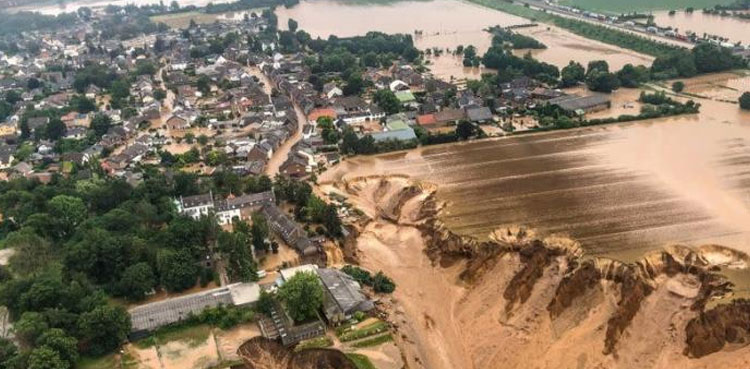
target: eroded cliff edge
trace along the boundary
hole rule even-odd
[[[424,242],[424,252],[436,268],[458,269],[457,280],[465,289],[456,300],[447,319],[467,322],[465,329],[439,334],[481,334],[472,330],[471,317],[462,320],[462,316],[477,316],[478,327],[487,338],[467,342],[455,356],[468,355],[473,367],[521,367],[502,353],[498,344],[549,357],[545,362],[571,360],[578,367],[667,367],[679,355],[686,363],[718,353],[732,351],[716,360],[719,368],[722,363],[742,365],[750,359],[750,300],[738,300],[707,309],[707,302],[731,292],[731,283],[717,272],[720,266],[746,267],[747,256],[715,245],[698,248],[671,246],[661,251],[650,253],[635,263],[628,264],[604,258],[588,258],[574,241],[557,238],[540,238],[520,228],[497,230],[486,243],[454,234],[439,221],[441,204],[435,199],[435,188],[401,177],[370,177],[353,179],[336,185],[367,216],[362,231],[377,234],[378,227],[399,233],[402,226],[417,229]],[[389,222],[368,230],[372,223]],[[538,345],[537,351],[526,348],[530,344]],[[505,357],[504,365],[492,365]],[[440,327],[440,322],[432,323],[427,327]],[[580,348],[584,343],[596,347]],[[660,350],[672,353],[653,353]]]

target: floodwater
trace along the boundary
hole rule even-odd
[[[61,5],[59,1],[50,1],[45,3],[26,6],[14,7],[16,8],[8,9],[15,12],[20,11],[31,11],[49,15],[56,15],[64,13],[75,12],[79,8],[83,7],[98,8],[102,8],[108,5],[114,5],[123,6],[133,4],[138,6],[158,4],[162,1],[167,7],[172,1],[155,0],[80,0],[78,1],[65,1]],[[210,3],[218,4],[230,2],[234,0],[177,0],[180,6],[187,6],[191,5],[200,6],[204,6]]]
[[[481,56],[491,44],[491,35],[483,30],[494,25],[507,26],[529,24],[529,20],[474,4],[455,0],[405,1],[382,4],[340,2],[332,0],[303,0],[300,4],[289,9],[281,7],[276,10],[280,27],[285,28],[290,17],[298,22],[299,26],[314,37],[326,38],[332,35],[347,37],[365,34],[370,31],[378,31],[386,33],[404,33],[413,35],[416,47],[423,50],[429,48],[454,49],[459,45],[474,45]],[[625,64],[650,64],[652,58],[609,45],[579,37],[564,30],[542,26],[522,29],[518,32],[530,33],[548,46],[547,50],[533,52],[538,59],[563,67],[573,58],[585,65],[592,60],[607,60],[611,67],[618,69]],[[460,58],[445,55],[438,58],[431,58],[433,73],[439,77],[478,78],[481,72],[476,69],[463,67]],[[527,51],[516,51],[521,55]],[[421,30],[421,34],[414,33]]]
[[[403,174],[438,185],[438,198],[447,204],[442,217],[451,230],[482,239],[496,228],[519,225],[533,229],[537,234],[566,236],[578,240],[589,255],[607,256],[632,261],[642,256],[644,252],[675,243],[698,245],[714,243],[750,252],[750,113],[740,111],[738,105],[702,99],[703,108],[699,115],[666,118],[621,125],[609,125],[423,148],[411,151],[349,160],[326,175],[335,178],[339,175]],[[638,95],[636,90],[622,90],[630,98]]]
[[[705,33],[719,36],[727,38],[732,42],[740,42],[744,45],[750,45],[750,20],[743,19],[732,17],[723,17],[716,15],[705,14],[698,10],[690,14],[683,11],[678,11],[675,15],[670,16],[667,11],[653,12],[655,23],[660,26],[670,26],[678,29],[682,34],[686,31],[691,31],[696,33],[701,36]]]

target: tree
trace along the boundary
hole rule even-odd
[[[130,266],[125,269],[119,282],[121,294],[127,298],[136,301],[144,299],[147,293],[151,291],[156,285],[155,277],[151,266],[147,263],[141,262]]]
[[[750,92],[744,92],[739,99],[739,104],[741,108],[742,109],[746,110],[750,110]]]
[[[266,239],[268,238],[269,234],[269,227],[266,218],[261,214],[256,212],[251,215],[252,225],[250,230],[251,234],[253,248],[257,251],[266,251],[267,249]]]
[[[607,62],[603,60],[595,60],[589,62],[587,70],[587,75],[593,73],[594,71],[605,72],[609,72],[609,66]]]
[[[230,280],[247,282],[257,279],[257,269],[250,250],[251,245],[250,236],[243,232],[234,231],[236,232],[220,232],[217,242],[218,247],[227,262],[226,269]]]
[[[20,340],[30,346],[46,331],[47,331],[49,327],[43,315],[37,312],[25,312],[21,315],[20,319],[15,322],[14,327],[16,335]]]
[[[401,108],[401,104],[400,102],[393,92],[388,89],[382,89],[377,91],[374,95],[373,100],[376,104],[388,114],[395,114],[399,112]]]
[[[90,127],[94,132],[97,137],[100,137],[107,133],[112,124],[112,120],[109,116],[102,114],[96,114],[90,123]]]
[[[314,273],[308,272],[299,272],[292,277],[279,288],[279,296],[284,303],[291,318],[298,322],[303,322],[317,317],[318,311],[322,306],[324,293],[323,288],[318,278]]]
[[[211,87],[211,79],[207,76],[205,74],[201,74],[198,78],[197,82],[196,82],[198,90],[205,96],[209,94],[211,90],[210,85]]]
[[[169,252],[162,255],[159,265],[162,285],[167,289],[171,291],[178,292],[193,287],[196,283],[199,271],[193,258],[185,251],[179,251],[177,252]]]
[[[80,113],[85,114],[96,110],[96,105],[95,100],[89,99],[82,95],[75,95],[70,101],[70,106],[75,110]]]
[[[67,369],[71,368],[70,363],[66,363],[60,356],[61,355],[50,347],[42,346],[31,351],[28,361],[28,369]]]
[[[620,82],[618,78],[613,74],[608,72],[602,71],[596,69],[587,75],[586,82],[588,88],[593,91],[599,92],[610,93],[620,87]]]
[[[685,85],[684,83],[680,81],[677,81],[672,84],[672,90],[677,93],[679,93],[683,91],[685,87]]]
[[[110,89],[110,93],[113,99],[122,99],[126,98],[130,96],[130,87],[127,81],[123,79],[118,79],[112,83]]]
[[[570,61],[568,65],[562,69],[561,74],[561,87],[568,87],[573,86],[585,79],[585,69],[581,64],[576,62]]]
[[[476,132],[476,128],[471,122],[467,121],[460,121],[456,128],[456,134],[460,139],[465,140],[473,136]]]
[[[374,291],[378,293],[392,293],[395,289],[395,283],[388,277],[384,275],[382,271],[379,271],[373,278],[372,283]]]
[[[55,220],[59,228],[57,233],[64,237],[72,233],[78,225],[86,219],[87,215],[87,209],[82,199],[76,197],[65,195],[57,195],[49,201],[49,213]]]
[[[56,118],[51,119],[45,128],[45,132],[48,139],[55,141],[61,138],[65,135],[66,130],[66,126],[60,119]]]
[[[156,89],[153,94],[154,98],[155,99],[159,101],[163,101],[166,97],[167,96],[166,92],[162,89]]]
[[[84,352],[96,356],[104,354],[117,348],[126,338],[131,329],[131,324],[130,317],[125,309],[120,306],[101,305],[88,312],[81,314],[78,320],[78,328],[82,347]]]
[[[17,91],[13,90],[9,90],[5,95],[5,100],[8,104],[13,105],[15,104],[22,99],[20,94]]]
[[[9,339],[0,336],[0,369],[12,369],[16,368],[13,364],[17,359],[19,355],[18,350],[15,343]]]
[[[201,146],[205,146],[208,142],[209,139],[208,138],[205,134],[202,134],[197,137],[197,141]]]
[[[57,352],[61,359],[69,363],[69,367],[72,367],[77,361],[79,356],[77,346],[78,342],[77,339],[66,334],[62,329],[56,328],[52,328],[41,335],[37,341],[37,347],[47,347]]]
[[[336,237],[340,236],[342,233],[342,225],[335,207],[331,205],[327,205],[324,210],[322,223],[326,228],[331,236]]]
[[[293,19],[290,18],[288,21],[288,27],[289,31],[293,33],[297,31],[298,27],[298,22]]]
[[[350,96],[357,95],[361,94],[365,86],[365,83],[361,76],[357,73],[352,73],[347,80],[347,82],[342,91],[345,95]]]
[[[634,66],[631,64],[626,64],[621,70],[616,73],[616,76],[620,82],[621,86],[628,88],[634,88],[638,87],[642,83],[647,82],[650,77],[648,69],[644,66]]]
[[[52,257],[53,251],[49,241],[30,231],[30,227],[9,234],[4,241],[4,247],[15,250],[15,253],[10,257],[9,262],[10,269],[14,272],[22,276],[26,276],[35,274],[43,270]]]
[[[265,290],[266,289],[261,289],[260,295],[255,307],[260,312],[270,316],[275,303],[275,299],[273,295]]]

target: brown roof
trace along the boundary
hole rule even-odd
[[[446,109],[441,111],[434,114],[435,120],[438,122],[451,122],[461,120],[465,118],[465,114],[463,110],[457,109]]]

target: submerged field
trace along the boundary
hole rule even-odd
[[[750,114],[740,112],[737,105],[708,100],[698,100],[704,107],[699,115],[676,117],[629,124],[604,126],[424,148],[374,157],[362,157],[346,161],[338,168],[326,173],[326,177],[369,175],[404,175],[438,185],[437,198],[447,203],[442,218],[453,231],[483,239],[499,227],[522,226],[544,235],[562,235],[580,242],[588,254],[633,260],[644,253],[674,243],[698,245],[714,242],[750,253]],[[637,91],[623,90],[615,94],[615,109],[637,98]],[[729,74],[714,76],[716,84],[729,84],[741,77]],[[688,81],[691,93],[700,94],[704,90]]]
[[[612,13],[624,13],[638,11],[665,10],[673,10],[684,9],[688,7],[699,9],[710,7],[717,5],[727,5],[732,3],[736,0],[634,0],[560,0],[559,3],[563,5],[574,6],[589,10]]]

